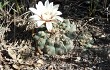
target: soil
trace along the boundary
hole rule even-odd
[[[11,30],[6,30],[7,26],[11,21],[13,19],[15,19],[12,17],[10,18],[10,16],[4,17],[5,19],[1,19],[0,22],[0,26],[3,23],[3,29],[2,27],[0,30],[1,34],[5,34],[1,37],[0,44],[0,69],[7,70],[16,70],[14,69],[21,70],[110,70],[110,1],[108,0],[105,1],[101,0],[96,0],[99,2],[97,2],[94,0],[72,0],[55,0],[55,4],[60,4],[60,8],[59,10],[63,13],[62,16],[63,18],[68,19],[75,22],[75,25],[76,23],[78,27],[76,28],[80,31],[76,34],[80,36],[80,32],[82,32],[86,30],[91,33],[94,40],[94,43],[92,48],[82,49],[81,46],[77,40],[77,37],[76,40],[74,43],[75,47],[76,48],[64,55],[60,55],[50,56],[47,54],[39,54],[35,48],[33,47],[34,45],[34,43],[32,39],[32,29],[30,29],[26,30],[27,26],[28,26],[27,24],[23,24],[20,26],[19,27],[18,23],[27,23],[29,22],[28,18],[30,14],[24,19],[24,17],[20,17],[20,18],[24,20],[24,21],[20,20],[15,22],[12,21],[12,23],[7,27]],[[24,58],[23,62],[19,63],[18,61],[14,61],[14,59],[12,58],[7,50],[7,46],[10,47],[17,47],[20,49],[14,49],[17,51],[21,50],[22,47],[23,46],[27,45],[29,49],[28,53],[25,53],[22,58]],[[20,16],[19,14],[14,14],[17,16],[15,17]],[[28,50],[26,50],[22,52],[26,52]],[[11,19],[9,19],[6,17],[8,17]],[[2,22],[4,22],[7,24],[5,24]],[[18,55],[19,53],[15,54]],[[37,0],[36,2],[38,2]],[[92,1],[92,3],[90,2]],[[31,6],[30,4],[29,6]],[[21,48],[19,48],[20,46]],[[12,16],[12,13],[11,14]],[[19,17],[17,18],[18,19]],[[22,43],[22,46],[21,45]]]

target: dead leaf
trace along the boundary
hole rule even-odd
[[[38,67],[39,67],[43,65],[44,63],[44,61],[40,59],[36,62],[38,63],[34,65]]]
[[[43,65],[44,63],[44,61],[40,59],[36,62]]]
[[[47,70],[54,70],[52,65],[50,65]]]
[[[9,56],[16,60],[17,56],[17,52],[16,51],[11,49],[12,48],[8,48],[8,50],[7,50],[9,55],[11,55]]]
[[[16,69],[19,70],[19,66],[15,64],[11,65]]]

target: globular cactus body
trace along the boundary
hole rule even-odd
[[[36,43],[36,47],[40,48],[43,52],[49,54],[49,55],[60,54],[65,54],[70,50],[74,48],[73,41],[75,36],[76,26],[74,23],[70,23],[70,22],[67,18],[64,22],[60,23],[54,25],[53,23],[54,31],[52,34],[46,31],[40,31],[36,32],[36,35],[34,37]]]

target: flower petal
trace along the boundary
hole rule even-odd
[[[62,22],[63,22],[63,18],[62,18],[59,16],[55,16],[55,18]]]
[[[48,9],[52,11],[53,7],[53,2],[51,2],[48,7]]]
[[[37,26],[39,27],[44,23],[46,22],[44,21],[37,21]]]
[[[37,15],[40,16],[41,16],[41,15],[45,8],[42,2],[40,0],[37,5],[36,3],[37,13]]]
[[[59,4],[55,5],[53,7],[54,10],[58,10],[59,6]]]
[[[45,2],[45,7],[48,7],[49,5],[49,1],[47,0]]]
[[[49,32],[51,32],[53,27],[51,22],[46,22],[46,27]]]
[[[59,7],[58,3],[57,5],[53,6],[52,15],[53,16],[55,16],[57,11]],[[59,13],[59,12],[58,11],[58,13]]]
[[[35,14],[37,14],[37,9],[33,8],[29,8],[29,10],[33,12]]]
[[[36,3],[36,8],[38,9],[42,9],[44,6],[42,2],[40,0],[37,5]]]
[[[40,20],[40,17],[37,15],[33,15],[29,17],[32,19],[35,20]]]
[[[57,11],[55,15],[60,15],[63,14],[59,11]]]

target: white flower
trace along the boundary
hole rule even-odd
[[[38,9],[33,8],[29,8],[29,10],[33,12],[35,14],[29,17],[31,18],[37,22],[37,26],[39,27],[43,24],[45,23],[46,25],[47,30],[50,32],[51,32],[53,27],[52,24],[53,23],[57,23],[57,20],[61,21],[62,22],[63,22],[63,18],[60,17],[61,13],[62,14],[59,10],[58,12],[59,5],[53,5],[53,2],[49,3],[49,2],[50,1],[46,0],[44,6],[43,4],[40,0],[38,3],[37,5],[36,3],[36,8]]]

